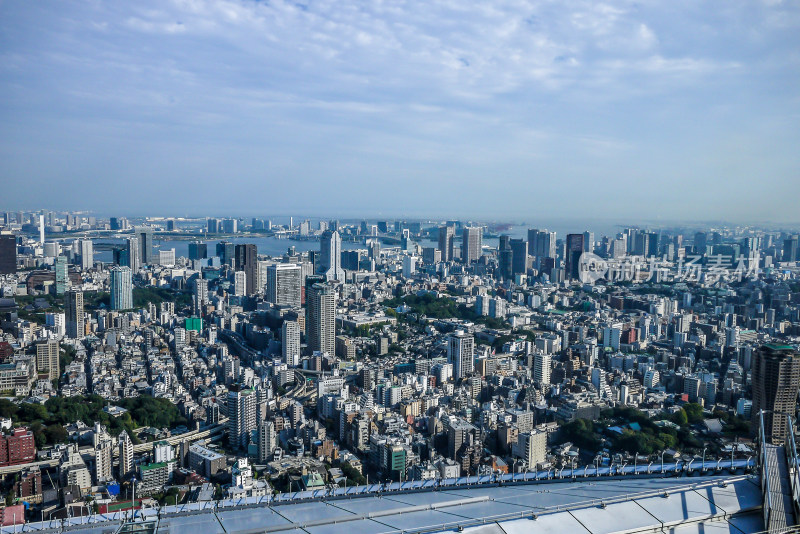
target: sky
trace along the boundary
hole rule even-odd
[[[800,212],[800,3],[793,1],[510,1],[184,0],[101,1],[97,0],[0,0],[0,208],[7,209],[87,210],[121,215],[285,215],[427,217],[476,217],[506,219],[575,218],[799,222]]]

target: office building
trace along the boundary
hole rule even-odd
[[[205,259],[208,257],[207,244],[199,241],[195,241],[188,244],[188,256],[190,260],[194,260]]]
[[[140,226],[135,229],[136,238],[138,242],[139,250],[138,258],[141,265],[148,265],[156,263],[156,258],[153,247],[153,228],[149,226]]]
[[[216,244],[216,254],[220,259],[220,263],[228,265],[232,267],[234,266],[235,256],[235,245],[232,243],[226,241],[222,241]]]
[[[47,380],[54,380],[59,378],[59,355],[60,347],[58,341],[53,340],[42,342],[36,344],[36,369],[38,376],[47,375]]]
[[[256,412],[256,393],[251,389],[236,389],[229,391],[227,399],[228,421],[228,443],[231,449],[246,449],[249,442],[251,432],[257,429]]]
[[[465,227],[462,231],[462,243],[461,254],[462,260],[465,264],[469,264],[479,259],[482,253],[482,235],[483,231],[482,227]]]
[[[307,304],[306,333],[308,348],[311,352],[318,351],[322,353],[335,354],[335,320],[336,294],[334,287],[326,283],[316,283],[307,289],[306,300]]]
[[[338,231],[325,230],[322,235],[320,241],[320,256],[319,273],[325,276],[327,281],[345,281],[344,272],[341,263],[341,237]]]
[[[565,275],[567,279],[580,279],[580,258],[584,251],[584,234],[568,234],[566,240],[565,269]]]
[[[792,346],[784,345],[767,344],[754,351],[752,365],[753,400],[752,409],[753,428],[757,429],[759,424],[759,413],[764,410],[764,426],[767,439],[780,444],[788,435],[786,417],[779,414],[787,414],[793,417],[796,411],[796,403],[800,381],[800,355]]]
[[[111,309],[116,310],[128,310],[133,308],[133,290],[132,273],[130,267],[112,267],[110,270],[110,276],[109,280],[110,286],[110,291]]]
[[[272,264],[267,267],[266,296],[266,301],[279,305],[283,305],[295,307],[300,307],[301,303],[301,266],[294,264],[282,264]]]
[[[78,290],[72,289],[66,292],[65,299],[66,333],[67,337],[75,339],[82,339],[85,335],[85,321],[83,305],[83,293]]]
[[[524,274],[527,272],[528,260],[528,243],[522,239],[510,239],[510,247],[512,254],[511,275]]]
[[[235,247],[235,256],[234,267],[236,271],[245,271],[246,281],[246,295],[252,295],[258,293],[261,288],[257,283],[258,273],[258,269],[257,248],[255,244],[237,244]]]
[[[17,263],[17,252],[16,237],[12,234],[2,234],[0,237],[0,274],[12,274],[16,273]]]
[[[541,260],[545,258],[556,258],[556,233],[546,230],[528,229],[528,253],[536,258],[537,265],[541,265]]]
[[[94,263],[93,252],[93,242],[90,240],[78,240],[78,253],[79,253],[81,269],[83,270],[87,270],[92,268]]]
[[[69,281],[67,259],[65,256],[59,256],[55,258],[54,266],[55,276],[55,287],[56,295],[64,295],[69,285]]]
[[[449,261],[453,261],[454,257],[454,246],[455,228],[451,226],[439,226],[438,247],[441,253],[441,261],[447,262]]]
[[[453,366],[453,378],[457,380],[462,378],[473,372],[474,366],[474,339],[472,335],[460,330],[448,336],[448,360]]]

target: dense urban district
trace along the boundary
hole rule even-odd
[[[145,507],[379,482],[454,478],[466,475],[704,460],[742,459],[755,455],[754,431],[763,415],[769,439],[786,439],[787,420],[772,413],[795,414],[800,376],[800,246],[793,230],[751,227],[621,228],[617,235],[567,234],[472,221],[290,221],[279,225],[265,219],[107,218],[42,210],[0,214],[0,470],[5,506],[0,513],[4,525]],[[268,240],[286,252],[268,255],[257,246]]]

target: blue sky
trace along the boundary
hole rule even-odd
[[[348,1],[140,0],[134,2],[5,0],[0,3],[0,178],[3,208],[87,209],[128,214],[303,214],[523,218],[572,217],[797,222],[800,192],[800,3],[787,1],[639,2],[554,1],[550,2]]]

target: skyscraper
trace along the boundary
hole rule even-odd
[[[255,244],[237,244],[234,251],[235,257],[234,268],[239,271],[244,271],[246,276],[246,294],[251,295],[256,294],[262,288],[258,287],[257,279],[258,277],[258,267],[257,248]]]
[[[451,226],[441,226],[439,228],[438,247],[441,252],[441,261],[446,262],[453,260],[454,252],[454,244],[455,228]]]
[[[453,377],[457,380],[471,373],[474,367],[474,340],[473,336],[463,331],[459,330],[448,336],[448,360],[453,366]]]
[[[479,259],[482,253],[482,227],[465,227],[462,231],[462,244],[461,253],[462,259],[465,264],[468,264]]]
[[[319,272],[325,276],[327,281],[345,281],[344,271],[341,266],[341,239],[340,234],[336,231],[326,230],[322,235],[320,241],[320,261]]]
[[[513,253],[512,264],[512,275],[521,274],[525,274],[527,270],[528,248],[528,243],[522,239],[511,239],[510,246]]]
[[[300,307],[301,303],[301,266],[294,264],[272,264],[267,267],[266,300],[278,305],[285,305],[295,307]]]
[[[510,238],[508,235],[502,235],[500,238],[498,253],[499,267],[500,273],[503,279],[508,280],[513,277],[513,264],[514,252],[511,247]]]
[[[69,284],[67,260],[66,256],[59,256],[55,258],[54,268],[55,272],[55,285],[56,295],[64,295]]]
[[[786,418],[778,414],[787,414],[794,416],[796,409],[796,401],[800,384],[800,355],[793,347],[786,345],[765,344],[754,352],[752,363],[752,374],[753,394],[752,415],[754,432],[758,427],[760,410],[764,410],[765,432],[767,439],[780,444],[788,435]]]
[[[236,389],[229,391],[227,399],[228,419],[228,442],[231,449],[242,449],[246,448],[249,442],[251,431],[257,429],[256,412],[256,393],[251,389]]]
[[[188,255],[190,260],[204,259],[208,257],[207,250],[207,244],[199,241],[189,243],[188,249]]]
[[[282,359],[287,365],[295,367],[299,365],[300,361],[300,349],[301,349],[299,324],[295,321],[285,320],[281,328]]]
[[[219,257],[222,264],[226,264],[232,266],[234,265],[235,253],[235,244],[225,241],[223,241],[216,244],[216,255]]]
[[[65,304],[66,326],[67,337],[75,339],[80,339],[84,337],[85,333],[83,302],[83,294],[80,290],[70,289],[65,296]]]
[[[0,274],[12,274],[16,273],[17,259],[16,260],[17,252],[16,237],[12,234],[2,234],[0,237]]]
[[[556,258],[556,233],[546,230],[528,229],[528,246],[529,254],[536,258],[536,265],[540,267],[542,258]]]
[[[154,253],[153,244],[153,228],[149,226],[141,226],[136,228],[136,239],[138,240],[139,250],[138,258],[142,265],[157,264],[157,258]]]
[[[579,279],[580,275],[580,258],[584,251],[584,234],[568,234],[566,240],[565,271],[565,275],[567,279]]]
[[[117,266],[110,269],[110,293],[111,309],[116,310],[128,310],[133,308],[133,290],[132,275],[130,267],[121,267]]]
[[[309,350],[314,351],[326,352],[331,355],[335,354],[335,317],[336,295],[334,287],[326,283],[316,283],[307,289],[306,300],[307,304],[306,333]]]
[[[93,241],[86,239],[88,240],[78,240],[78,249],[81,261],[81,266],[82,270],[87,270],[93,267],[94,262],[93,255]]]

